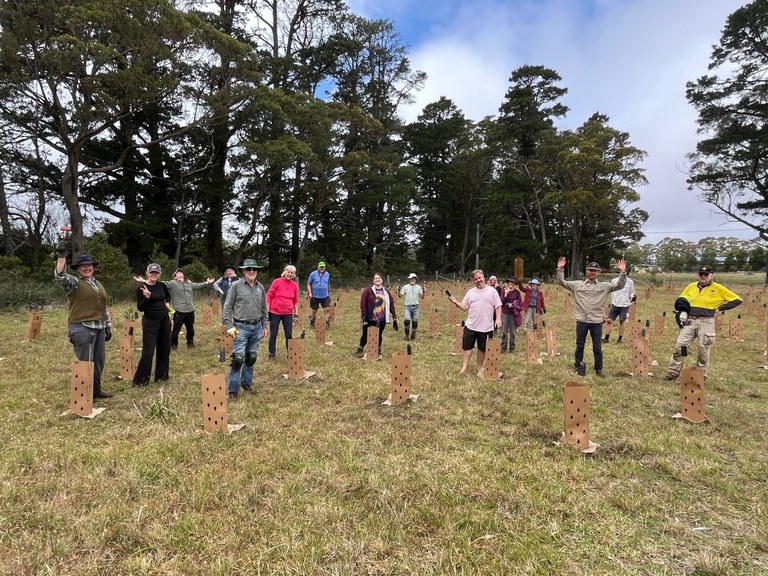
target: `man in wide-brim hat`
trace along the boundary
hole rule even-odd
[[[66,239],[62,239],[57,246],[57,261],[55,267],[55,279],[67,293],[69,305],[68,324],[68,336],[78,361],[92,361],[94,366],[93,377],[93,399],[111,398],[111,394],[104,392],[101,388],[101,380],[105,359],[105,342],[109,341],[112,335],[111,320],[107,306],[108,296],[102,284],[94,278],[94,267],[99,264],[88,254],[79,255],[71,265],[71,269],[77,271],[77,276],[65,272],[68,246]]]
[[[241,388],[252,393],[253,367],[256,361],[258,347],[261,340],[268,335],[266,292],[263,285],[257,281],[257,270],[263,268],[253,259],[245,259],[240,268],[243,273],[243,279],[231,285],[224,304],[223,321],[230,336],[234,338],[228,385],[229,397],[233,399],[238,397]]]

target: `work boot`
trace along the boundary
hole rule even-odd
[[[411,341],[415,341],[416,339],[416,329],[413,329],[411,335],[410,339]]]
[[[586,364],[582,361],[577,368],[576,366],[576,373],[580,376],[585,376],[586,372]]]
[[[311,319],[310,320],[310,328],[313,329],[315,328],[315,319],[313,318]]]

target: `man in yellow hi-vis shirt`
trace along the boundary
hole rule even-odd
[[[703,265],[698,271],[699,281],[690,284],[684,289],[675,303],[681,328],[664,380],[671,381],[677,379],[683,366],[684,359],[694,339],[698,338],[697,366],[702,370],[706,379],[708,373],[710,349],[715,339],[715,324],[714,317],[716,312],[730,310],[740,305],[742,301],[738,295],[714,281],[713,269]]]

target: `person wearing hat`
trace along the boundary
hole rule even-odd
[[[77,271],[77,277],[66,272],[66,255],[69,248],[67,238],[62,238],[57,245],[57,261],[55,267],[55,280],[63,289],[68,297],[68,338],[72,345],[76,358],[81,361],[92,361],[94,366],[93,377],[93,399],[104,399],[113,397],[101,388],[101,378],[105,362],[105,345],[112,337],[111,320],[107,306],[108,296],[102,284],[94,278],[94,267],[99,264],[89,254],[82,254],[72,263],[71,269]]]
[[[404,320],[404,329],[405,339],[416,340],[419,318],[419,300],[425,298],[425,293],[422,287],[418,283],[418,276],[414,273],[410,273],[408,277],[408,284],[404,285],[397,292],[399,298],[405,297]]]
[[[524,320],[524,332],[532,331],[536,316],[546,312],[544,296],[538,279],[534,278],[529,282],[527,287],[521,284],[519,286],[520,290],[525,294],[523,301],[523,310],[525,315]]]
[[[514,352],[516,345],[516,330],[522,323],[523,300],[517,286],[517,280],[514,278],[507,278],[504,283],[501,299],[502,304],[501,309],[501,353],[508,353]]]
[[[222,324],[223,322],[223,308],[226,298],[227,293],[232,284],[240,279],[237,274],[234,266],[228,265],[223,269],[221,277],[214,282],[213,288],[220,296],[220,300],[222,311]]]
[[[168,380],[169,374],[171,343],[171,324],[169,316],[169,311],[171,304],[171,295],[166,283],[160,281],[161,267],[156,263],[150,263],[146,270],[147,279],[141,279],[141,284],[137,290],[137,309],[143,313],[142,320],[142,353],[133,377],[133,386],[146,386],[151,378],[153,355],[155,359],[154,381],[159,382]]]
[[[681,327],[664,379],[672,382],[679,377],[684,361],[683,350],[687,351],[694,339],[698,339],[697,367],[703,371],[705,379],[707,378],[710,359],[710,349],[715,339],[715,324],[714,317],[717,311],[723,313],[740,305],[743,301],[739,296],[722,285],[715,282],[712,267],[702,266],[698,272],[698,281],[690,284],[684,288],[675,304],[676,309],[685,306],[687,317],[680,319]]]
[[[253,367],[256,361],[259,343],[269,332],[266,292],[263,285],[257,281],[257,271],[261,268],[254,259],[248,258],[239,267],[243,273],[243,279],[230,286],[224,306],[223,316],[227,331],[234,340],[228,382],[229,398],[237,398],[241,389],[250,393],[254,393],[252,386],[253,376]]]
[[[587,335],[591,334],[594,359],[594,368],[598,377],[603,377],[602,328],[604,317],[604,303],[608,294],[622,289],[626,282],[626,262],[622,259],[617,261],[619,276],[615,283],[598,281],[597,277],[602,268],[595,262],[590,262],[587,266],[587,277],[583,280],[566,281],[564,277],[564,268],[567,262],[565,257],[561,256],[557,263],[557,283],[572,292],[574,300],[573,311],[573,318],[576,322],[576,348],[574,358],[574,371],[580,375],[584,375],[583,359]]]
[[[326,270],[326,262],[320,261],[317,266],[317,269],[311,272],[308,278],[306,287],[311,309],[310,328],[314,328],[318,308],[320,305],[324,309],[330,308],[331,302],[331,295],[330,274]],[[326,328],[330,327],[329,319],[326,317]]]
[[[188,349],[194,348],[194,339],[195,331],[194,327],[195,317],[195,312],[193,290],[200,289],[208,286],[214,282],[214,278],[209,278],[204,282],[197,282],[185,281],[184,273],[182,268],[177,268],[173,273],[171,281],[159,281],[166,285],[171,295],[171,309],[173,313],[173,322],[171,336],[171,350],[176,350],[178,345],[178,338],[182,327],[186,327],[186,340]],[[144,278],[140,276],[134,276],[135,281],[144,282]]]

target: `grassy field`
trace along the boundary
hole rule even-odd
[[[229,421],[247,426],[231,436],[202,432],[200,375],[227,370],[218,360],[218,326],[205,326],[198,312],[196,350],[181,347],[171,357],[171,379],[162,387],[135,388],[120,379],[117,340],[110,341],[103,387],[116,396],[97,404],[108,409],[92,421],[67,415],[72,350],[65,337],[66,311],[45,310],[40,340],[25,342],[27,312],[0,315],[0,388],[3,398],[0,426],[0,574],[130,575],[135,574],[240,575],[265,574],[653,574],[740,575],[768,573],[768,502],[766,325],[744,306],[729,314],[714,346],[707,390],[707,425],[671,419],[679,409],[679,387],[661,380],[678,331],[668,311],[664,336],[652,340],[654,378],[632,377],[630,344],[604,344],[607,379],[585,378],[592,386],[591,439],[601,445],[592,456],[554,444],[563,430],[562,385],[571,378],[575,326],[564,313],[565,291],[546,284],[547,322],[556,327],[560,355],[526,365],[521,332],[516,353],[502,356],[503,380],[493,382],[458,374],[461,359],[453,356],[454,334],[440,286],[429,287],[418,340],[413,347],[413,390],[419,401],[390,407],[382,406],[390,388],[390,354],[406,350],[402,332],[385,331],[383,362],[367,362],[352,357],[357,344],[357,293],[341,294],[337,322],[327,336],[333,345],[316,345],[313,332],[307,331],[305,368],[318,374],[309,380],[285,380],[285,354],[280,347],[278,361],[267,361],[264,341],[255,370],[257,392],[229,404]],[[638,282],[637,318],[643,320],[669,310],[687,276],[650,294]],[[717,278],[746,298],[749,292],[768,302],[757,277],[725,278]],[[742,313],[740,340],[728,339],[728,319]],[[427,313],[437,307],[440,313],[440,333],[429,336]],[[459,296],[470,286],[449,286]],[[123,318],[126,306],[116,306],[116,317]]]

